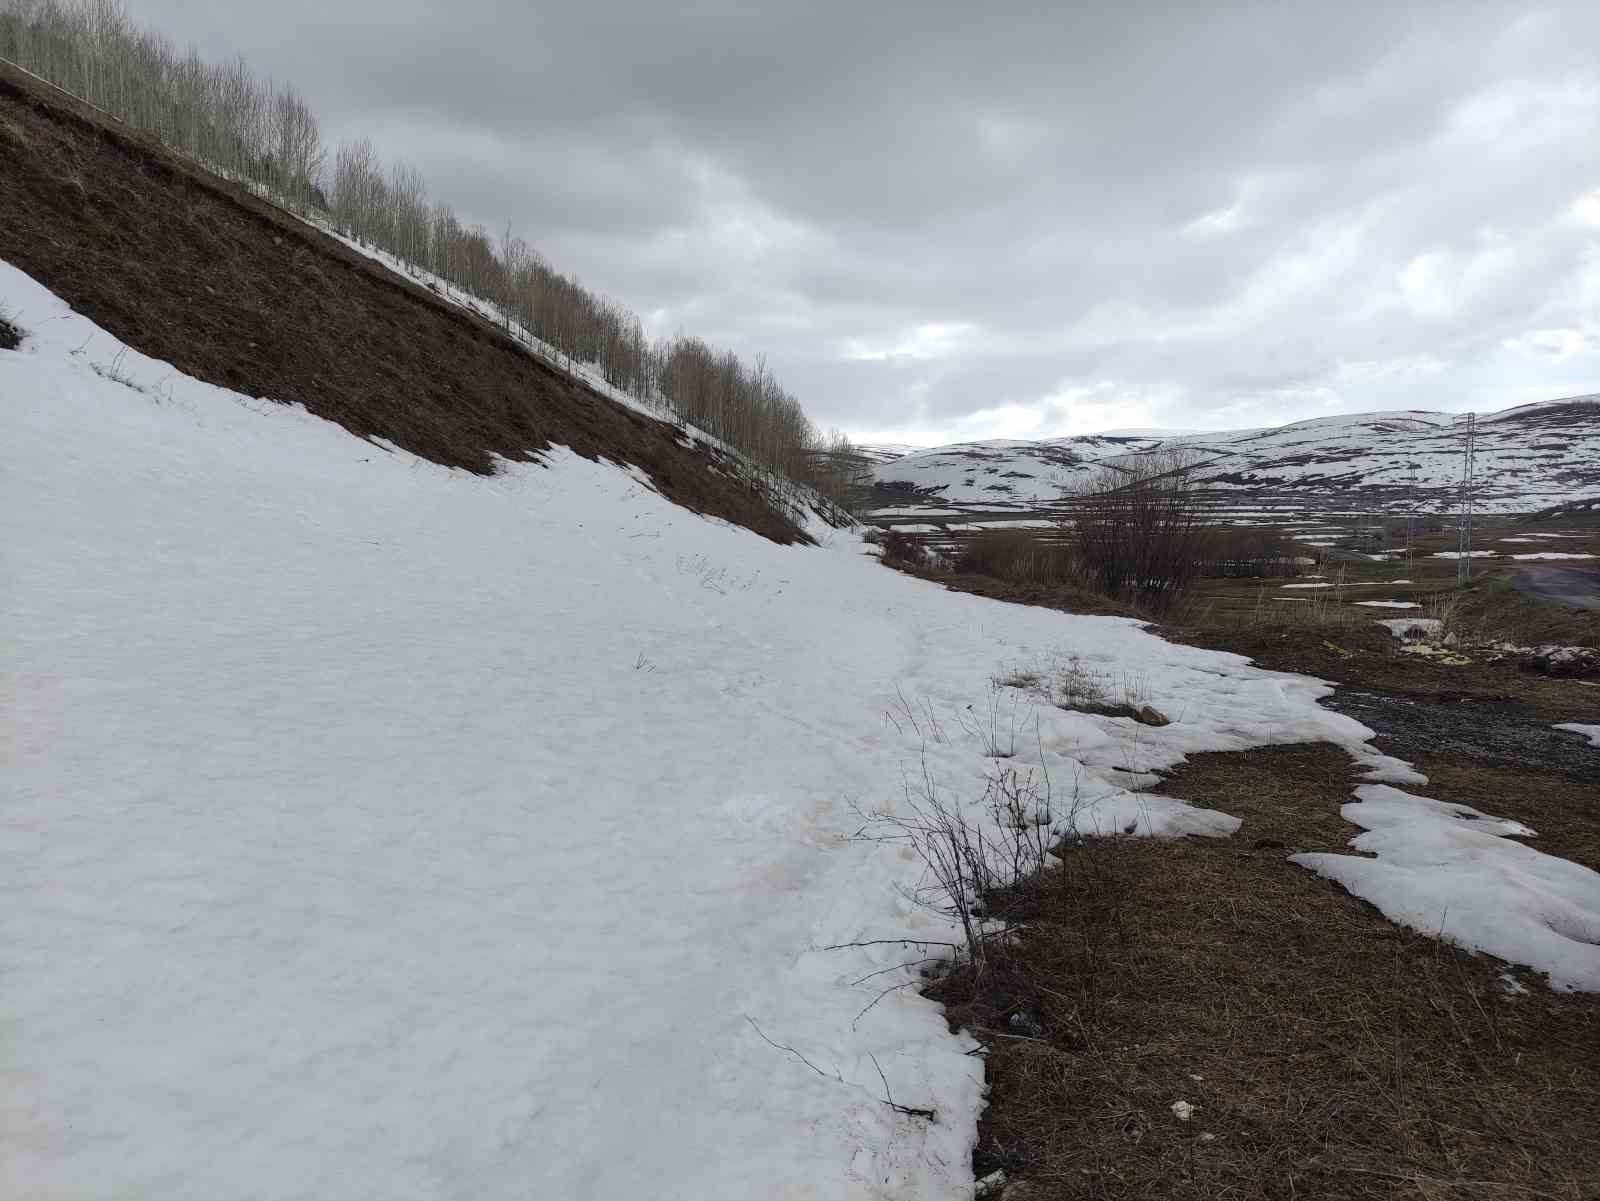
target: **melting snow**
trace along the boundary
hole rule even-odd
[[[1358,801],[1342,807],[1343,817],[1367,831],[1352,840],[1351,847],[1374,858],[1309,852],[1290,857],[1365,899],[1398,924],[1549,973],[1552,987],[1600,991],[1600,874],[1578,864],[1539,852],[1512,839],[1536,833],[1522,824],[1379,784],[1358,787]]]
[[[1419,637],[1428,638],[1436,637],[1443,633],[1443,620],[1428,618],[1397,618],[1376,620],[1375,624],[1386,627],[1397,637]]]
[[[1563,723],[1555,726],[1554,728],[1579,734],[1587,738],[1592,746],[1600,748],[1600,725],[1594,725],[1575,723]]]

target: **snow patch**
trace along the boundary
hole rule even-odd
[[[1589,740],[1591,746],[1600,748],[1600,725],[1573,723],[1563,723],[1555,726],[1554,728],[1580,734]]]
[[[1342,816],[1365,830],[1349,844],[1372,859],[1329,853],[1302,853],[1290,858],[1367,900],[1398,924],[1547,973],[1554,988],[1600,990],[1600,874],[1574,863],[1542,853],[1513,839],[1536,834],[1529,827],[1469,808],[1407,793],[1386,784],[1358,786],[1358,801],[1342,806]]]

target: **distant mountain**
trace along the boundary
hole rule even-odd
[[[1196,473],[1211,506],[1241,513],[1402,510],[1412,503],[1425,512],[1454,509],[1462,474],[1464,438],[1460,415],[1418,409],[1317,418],[1277,427],[1219,432],[1125,431],[1036,441],[987,440],[893,454],[875,454],[873,518],[885,525],[930,519],[1017,518],[1046,515],[1059,508],[1062,493],[1084,474],[1155,450],[1183,448],[1197,462]],[[1528,512],[1600,494],[1600,394],[1525,405],[1477,417],[1476,504],[1484,512]]]

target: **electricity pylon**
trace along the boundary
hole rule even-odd
[[[1465,584],[1470,580],[1475,493],[1475,449],[1476,417],[1474,412],[1452,420],[1452,424],[1464,426],[1463,465],[1459,501],[1458,584]]]

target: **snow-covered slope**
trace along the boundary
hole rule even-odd
[[[899,503],[899,496],[932,506],[1026,508],[1053,502],[1072,474],[1105,459],[1154,450],[1164,443],[1162,438],[1142,435],[1090,435],[1040,441],[988,440],[909,452],[875,466],[873,476],[885,505]]]
[[[1011,764],[1078,783],[1049,820],[1154,833],[1228,834],[1235,819],[1128,788],[1192,751],[1322,737],[1349,747],[1380,778],[1409,778],[1369,749],[1367,729],[1314,703],[1326,685],[1158,639],[1132,622],[988,602],[882,569],[855,535],[817,528],[820,547],[786,547],[670,504],[630,469],[556,450],[484,478],[361,439],[305,412],[197,382],[121,346],[18,272],[0,263],[0,301],[18,314],[22,348],[0,352],[0,736],[0,1196],[81,1201],[391,1198],[967,1198],[983,1065],[901,966],[952,935],[945,916],[913,902],[921,869],[900,845],[854,840],[860,813],[903,805],[908,777],[971,803],[993,762],[960,721],[1001,664],[1055,657],[1137,682],[1142,699],[1176,718],[1162,729],[1040,705]],[[1586,960],[1550,935],[1537,952],[1581,983]],[[937,726],[885,721],[902,697]],[[900,1105],[935,1110],[933,1121],[888,1106],[880,1070]]]
[[[1161,448],[1182,448],[1200,464],[1196,474],[1219,505],[1265,504],[1306,508],[1391,505],[1399,509],[1414,495],[1421,508],[1439,510],[1453,505],[1462,470],[1463,430],[1455,415],[1415,410],[1318,418],[1275,428],[1152,437],[1093,435],[1034,442],[980,442],[918,451],[875,467],[881,508],[903,508],[908,502],[936,509],[1030,512],[1049,509],[1076,476],[1118,456]],[[1479,418],[1476,438],[1478,505],[1487,511],[1527,512],[1600,491],[1600,395],[1521,406]]]

